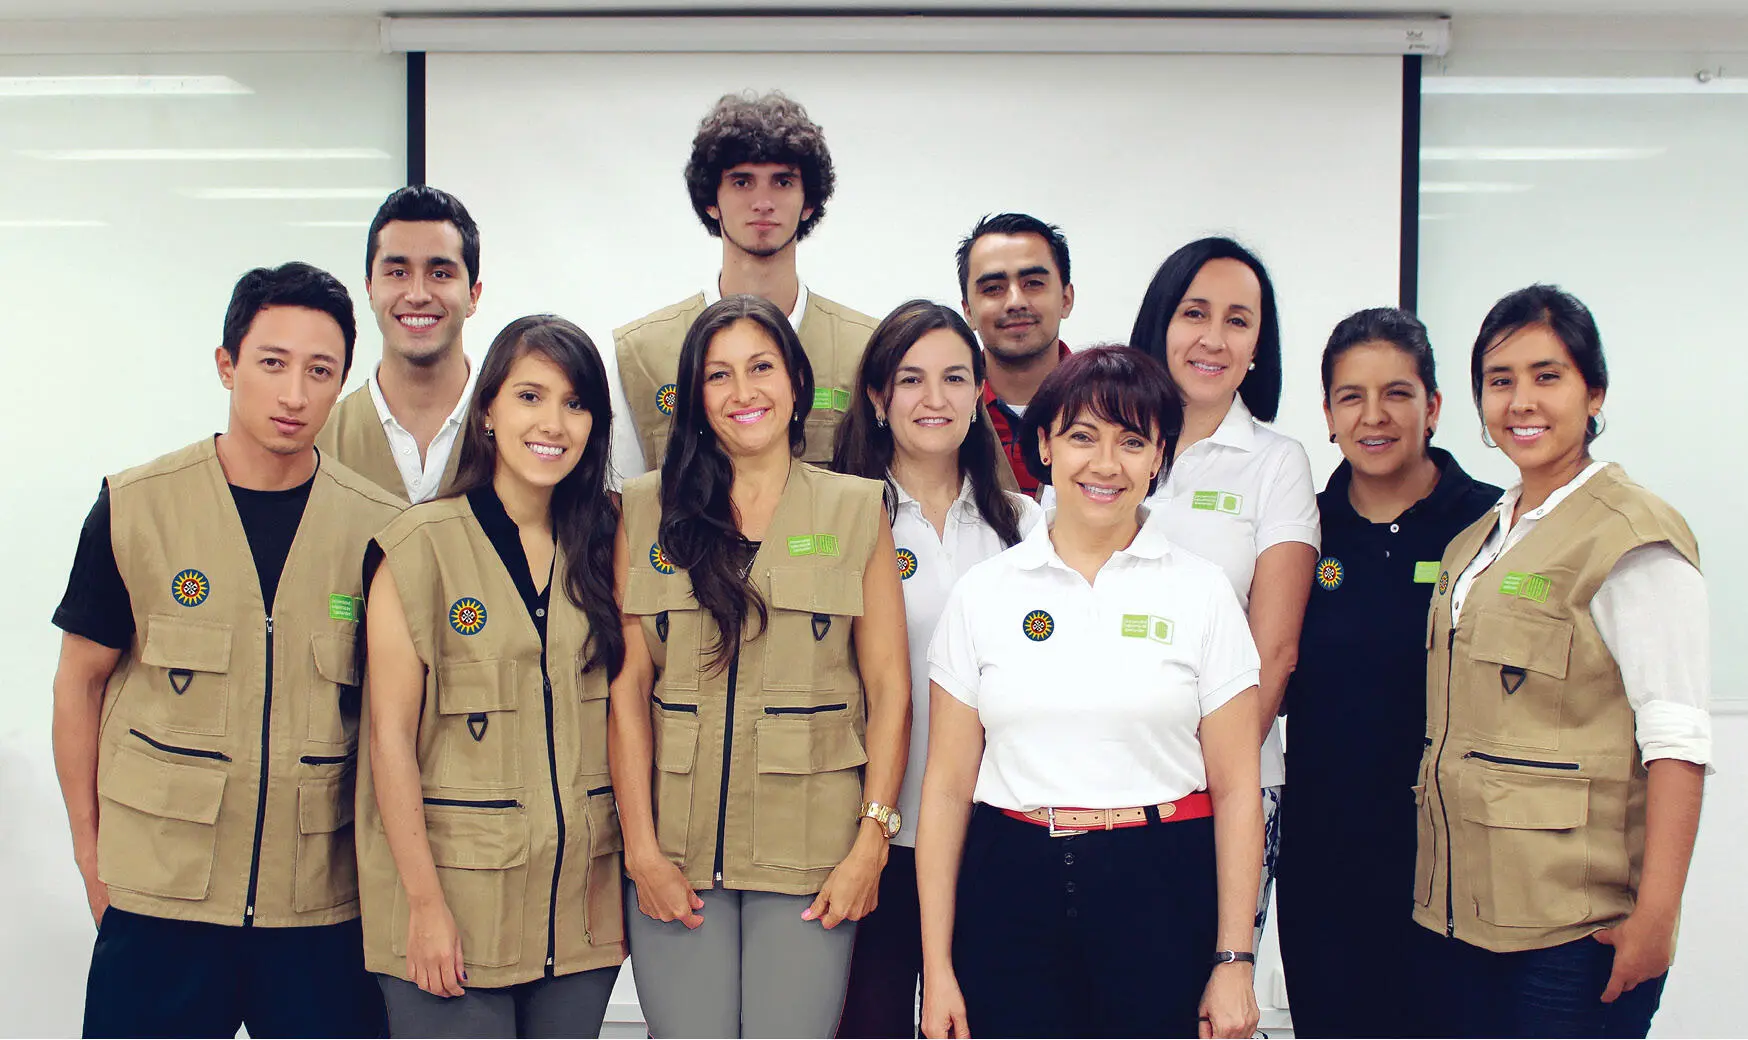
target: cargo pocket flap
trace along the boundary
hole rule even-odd
[[[679,712],[655,708],[653,726],[655,766],[659,771],[671,773],[690,773],[693,769],[700,728],[697,712]]]
[[[586,671],[590,655],[590,647],[586,644],[576,652],[573,665],[578,692],[578,699],[583,702],[605,699],[609,696],[609,681],[605,667],[601,665]]]
[[[452,664],[438,668],[438,712],[445,715],[462,715],[483,712],[516,710],[516,661],[507,659],[500,659]]]
[[[426,805],[425,814],[428,841],[435,866],[459,869],[500,870],[523,865],[528,859],[528,824],[524,812],[515,809],[494,810],[439,809]]]
[[[146,638],[140,659],[146,665],[167,668],[216,673],[228,672],[230,664],[232,631],[229,625],[152,615],[148,619]]]
[[[623,851],[623,836],[610,776],[603,774],[583,778],[582,782],[585,786],[585,806],[590,825],[590,858]]]
[[[299,831],[303,834],[318,834],[338,831],[353,822],[355,805],[349,786],[338,780],[305,782],[299,785],[298,794]]]
[[[839,719],[822,722],[808,717],[759,719],[756,731],[758,772],[765,773],[806,775],[846,769],[862,765],[867,761],[865,750],[849,721]]]
[[[1584,826],[1588,820],[1589,780],[1581,777],[1544,776],[1488,769],[1476,771],[1465,779],[1462,818],[1466,821],[1494,828],[1529,830],[1567,830]]]
[[[653,615],[666,611],[699,609],[699,605],[694,597],[689,577],[681,573],[663,574],[634,556],[627,579],[622,613],[637,616]]]
[[[227,776],[222,770],[165,762],[130,748],[117,748],[99,784],[99,793],[114,802],[152,816],[210,825],[218,820]]]
[[[1470,656],[1476,660],[1531,670],[1560,679],[1566,679],[1574,626],[1568,621],[1511,614],[1483,614],[1478,618],[1470,643]]]
[[[356,654],[357,643],[355,638],[333,634],[317,634],[312,637],[313,652],[317,671],[327,681],[343,686],[359,686],[358,664]]]
[[[852,572],[793,567],[779,567],[772,570],[770,577],[770,603],[774,608],[820,614],[847,616],[863,615],[862,572],[859,568]]]

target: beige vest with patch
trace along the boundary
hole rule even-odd
[[[355,642],[359,634],[362,556],[370,537],[400,511],[400,503],[333,459],[322,459],[268,616],[250,549],[211,438],[109,479],[114,554],[131,601],[136,632],[106,688],[99,745],[99,873],[115,906],[144,915],[229,925],[298,926],[343,922],[358,915],[353,835],[353,775],[358,717]]]
[[[713,885],[721,848],[721,882],[727,888],[794,894],[814,894],[854,843],[863,789],[865,704],[852,638],[852,622],[863,613],[862,578],[885,518],[881,484],[795,463],[750,574],[769,611],[769,628],[760,632],[756,614],[750,614],[734,667],[713,671],[707,665],[720,630],[693,597],[687,572],[673,567],[659,549],[660,474],[650,473],[625,484],[624,519],[631,559],[623,612],[639,617],[658,672],[651,707],[655,766],[652,800],[659,845],[696,889]]]
[[[404,505],[408,500],[404,481],[394,457],[369,387],[365,384],[348,394],[335,406],[317,440],[318,447],[325,453],[335,457],[399,499]],[[461,434],[457,433],[439,487],[447,490],[455,477],[461,453]]]
[[[1422,925],[1494,952],[1550,948],[1618,923],[1634,909],[1645,844],[1646,771],[1640,762],[1633,716],[1620,673],[1588,610],[1596,591],[1624,553],[1640,546],[1666,541],[1697,567],[1697,544],[1682,516],[1610,465],[1583,484],[1476,578],[1464,603],[1459,627],[1451,628],[1451,589],[1497,525],[1492,511],[1455,538],[1445,553],[1428,623],[1428,743],[1416,792],[1419,815],[1414,917]]]
[[[677,376],[679,355],[687,332],[706,308],[703,292],[615,330],[613,334],[620,375],[647,466],[659,471],[665,453],[673,409],[672,390]],[[877,323],[873,318],[810,292],[797,335],[812,365],[815,388],[813,405],[805,422],[804,461],[828,466],[832,458],[836,431],[848,409],[864,349]]]
[[[607,764],[607,674],[602,666],[583,673],[589,622],[564,591],[565,556],[556,555],[548,598],[545,661],[538,632],[511,577],[463,495],[413,506],[377,537],[402,601],[426,679],[417,741],[427,838],[444,896],[458,927],[470,985],[497,987],[562,975],[620,964],[623,959],[621,835]],[[358,791],[358,847],[367,969],[407,979],[408,901],[377,809],[369,762],[361,763]]]

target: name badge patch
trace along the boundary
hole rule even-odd
[[[1165,645],[1171,645],[1175,625],[1171,620],[1160,617],[1142,614],[1124,614],[1121,620],[1121,635],[1126,638],[1147,639]]]
[[[1192,509],[1199,510],[1220,512],[1232,515],[1240,515],[1243,507],[1243,496],[1236,493],[1214,490],[1194,491],[1192,498]]]
[[[831,410],[841,412],[848,411],[851,399],[850,392],[841,388],[815,386],[812,405],[812,410]]]
[[[1509,572],[1502,581],[1499,590],[1501,594],[1524,599],[1539,603],[1546,601],[1551,590],[1551,580],[1539,574],[1516,572]]]
[[[362,621],[364,616],[364,599],[336,593],[329,596],[329,619],[357,623]]]
[[[1417,561],[1413,573],[1413,582],[1429,584],[1436,582],[1440,572],[1440,561]]]
[[[790,536],[787,540],[788,554],[792,556],[803,556],[816,555],[834,557],[839,556],[839,542],[834,534],[817,533],[813,534]]]

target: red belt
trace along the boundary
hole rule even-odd
[[[1205,818],[1213,815],[1212,800],[1206,792],[1196,792],[1175,801],[1151,806],[1109,809],[1092,809],[1045,807],[1026,812],[1004,808],[1000,811],[1011,818],[1048,827],[1052,836],[1063,836],[1091,831],[1108,830],[1145,826],[1150,823],[1150,811],[1157,815],[1158,823]]]

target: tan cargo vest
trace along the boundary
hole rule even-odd
[[[545,677],[541,641],[514,582],[464,496],[414,505],[377,537],[405,608],[417,653],[428,669],[417,743],[428,842],[447,904],[457,923],[470,985],[498,987],[622,963],[621,833],[607,763],[608,674],[601,666],[583,674],[589,623],[564,591],[564,555],[556,556],[548,599]],[[358,794],[360,884],[368,970],[405,978],[409,906],[376,804],[369,761],[360,763]]]
[[[850,630],[863,611],[863,574],[885,516],[880,483],[795,464],[753,565],[751,579],[769,608],[768,630],[757,632],[757,615],[750,616],[733,670],[708,671],[710,652],[720,633],[714,621],[694,600],[687,572],[673,567],[657,545],[660,516],[659,473],[646,474],[625,484],[624,519],[631,559],[623,610],[639,617],[658,673],[651,705],[655,765],[652,800],[659,845],[696,889],[712,887],[720,839],[723,887],[792,894],[814,894],[854,843],[863,789],[865,704]]]
[[[1622,554],[1643,545],[1666,541],[1698,567],[1697,545],[1683,517],[1609,464],[1541,519],[1527,536],[1478,575],[1465,601],[1458,629],[1451,629],[1451,591],[1497,524],[1492,511],[1455,538],[1446,551],[1430,610],[1428,630],[1428,742],[1415,795],[1419,808],[1415,920],[1430,928],[1497,953],[1546,948],[1589,935],[1624,918],[1634,908],[1645,842],[1646,771],[1640,762],[1632,711],[1618,670],[1589,613],[1589,603]]]
[[[357,710],[343,694],[361,683],[354,652],[361,616],[361,565],[368,538],[397,514],[401,504],[334,459],[322,457],[268,617],[247,539],[211,437],[109,480],[114,555],[131,601],[136,632],[106,688],[99,745],[99,873],[114,905],[130,912],[189,921],[274,927],[332,924],[358,914],[352,820]]]
[[[404,506],[408,501],[404,481],[393,455],[368,385],[364,385],[345,396],[333,410],[316,443],[324,453],[337,458],[399,499]],[[455,477],[460,457],[461,439],[459,433],[450,453],[439,487],[447,489]]]
[[[647,467],[659,471],[668,441],[679,355],[688,330],[706,308],[704,293],[699,294],[615,330],[613,334],[621,379],[631,410]],[[813,405],[805,423],[806,443],[802,459],[824,466],[831,462],[837,428],[847,412],[865,346],[878,321],[810,291],[800,327],[795,331],[812,365],[815,385]]]

